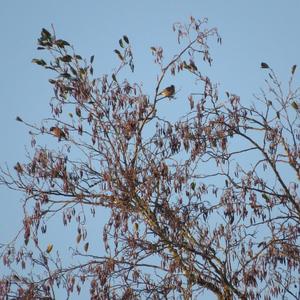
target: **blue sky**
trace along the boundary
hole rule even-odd
[[[204,1],[200,0],[182,1],[161,0],[147,1],[134,0],[128,1],[75,0],[71,1],[54,0],[48,1],[32,1],[0,0],[0,29],[1,37],[0,58],[1,62],[0,83],[0,99],[2,115],[0,119],[2,143],[0,149],[0,162],[2,166],[7,162],[10,166],[25,159],[25,146],[30,147],[30,137],[26,128],[14,120],[18,114],[24,119],[38,124],[42,118],[48,116],[49,109],[48,102],[52,94],[48,79],[51,74],[31,63],[31,59],[43,55],[36,50],[36,40],[39,36],[42,27],[49,28],[53,23],[57,36],[70,41],[84,58],[95,54],[95,74],[109,73],[117,63],[113,51],[118,45],[118,39],[125,34],[130,38],[136,60],[137,77],[133,79],[139,83],[144,82],[145,89],[149,94],[153,93],[156,68],[151,64],[152,58],[149,47],[155,45],[161,45],[172,54],[176,52],[176,38],[172,31],[172,24],[177,21],[186,22],[191,15],[197,18],[208,17],[210,27],[217,27],[223,40],[222,46],[212,43],[213,65],[209,73],[214,82],[220,83],[222,90],[227,90],[241,96],[242,101],[249,102],[254,101],[252,94],[264,86],[265,74],[259,67],[262,60],[271,65],[284,81],[288,78],[290,67],[294,64],[300,65],[300,20],[299,16],[300,4],[298,0],[281,1],[277,0],[256,0],[248,1],[234,0]],[[0,241],[11,237],[15,230],[20,209],[20,195],[8,191],[0,185],[0,198],[2,202],[0,213]]]

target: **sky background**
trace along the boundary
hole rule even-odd
[[[212,43],[213,65],[208,72],[213,82],[220,84],[222,90],[226,90],[239,95],[244,103],[254,101],[253,94],[263,87],[266,74],[259,66],[262,61],[267,62],[283,80],[287,80],[292,64],[300,64],[300,20],[299,16],[300,0],[262,0],[243,1],[239,0],[181,1],[170,0],[138,1],[65,0],[33,1],[0,0],[0,31],[1,35],[0,58],[1,70],[0,75],[1,131],[0,164],[12,166],[25,160],[25,149],[30,147],[30,138],[27,127],[15,121],[17,115],[30,122],[39,124],[42,118],[49,116],[49,101],[53,91],[48,81],[52,74],[31,63],[31,59],[44,55],[36,50],[36,42],[42,27],[49,28],[53,23],[57,36],[73,44],[79,54],[85,58],[95,54],[95,65],[94,70],[96,74],[110,73],[117,62],[113,50],[118,47],[118,39],[125,34],[130,38],[135,58],[136,76],[134,80],[139,83],[143,82],[145,90],[150,94],[154,92],[156,68],[152,63],[150,47],[160,45],[170,54],[176,54],[176,38],[171,28],[174,22],[187,22],[191,15],[197,18],[208,17],[210,27],[217,27],[223,41],[222,46]],[[0,186],[0,242],[11,238],[20,224],[21,207],[20,202],[22,195],[10,192],[4,187]],[[166,112],[172,114],[170,106]],[[179,87],[185,86],[180,82]]]

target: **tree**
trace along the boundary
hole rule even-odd
[[[154,92],[145,92],[141,85],[127,81],[123,73],[128,67],[134,74],[134,63],[131,45],[127,35],[119,40],[120,48],[114,51],[121,63],[110,76],[106,74],[98,78],[93,75],[93,56],[85,61],[68,42],[43,28],[37,47],[49,53],[48,59],[34,59],[33,62],[54,72],[56,77],[48,81],[53,85],[54,95],[50,102],[51,117],[43,120],[40,126],[30,124],[18,117],[31,130],[33,151],[28,154],[28,162],[17,162],[14,169],[2,168],[1,184],[24,194],[23,245],[18,248],[14,243],[2,244],[1,255],[5,266],[20,265],[20,271],[3,276],[0,282],[0,296],[27,299],[54,299],[58,288],[65,289],[68,296],[80,292],[84,285],[89,285],[91,299],[195,299],[206,291],[212,292],[218,300],[245,299],[300,299],[299,281],[300,255],[299,249],[300,217],[299,186],[300,173],[299,122],[299,88],[292,87],[297,65],[292,66],[290,78],[286,89],[268,63],[261,63],[262,72],[267,72],[266,89],[256,96],[253,104],[243,103],[238,95],[227,92],[222,96],[203,70],[212,63],[208,44],[210,37],[222,42],[215,28],[207,29],[206,20],[191,19],[188,25],[175,24],[173,28],[178,37],[179,51],[165,64],[163,48],[151,47],[155,62],[159,67],[158,79]],[[47,232],[49,216],[62,216],[64,226],[70,226],[72,219],[77,222],[78,227],[75,245],[70,245],[75,260],[66,265],[52,243],[44,250],[39,242]],[[88,222],[105,208],[111,214],[102,229],[104,248],[101,254],[92,252]],[[195,91],[186,96],[175,88],[175,94],[168,97],[160,91],[171,83],[172,76],[185,76],[185,82],[191,86],[196,79]],[[181,116],[174,120],[173,116],[163,117],[160,104],[165,102],[172,105],[180,105]],[[46,136],[55,140],[54,149],[40,146],[37,140]]]

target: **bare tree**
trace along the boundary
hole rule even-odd
[[[195,299],[208,290],[219,300],[244,299],[300,299],[299,280],[299,232],[300,213],[299,190],[300,169],[299,124],[299,88],[292,87],[297,66],[292,67],[290,80],[283,85],[267,62],[260,65],[268,77],[266,88],[257,95],[251,105],[233,93],[219,94],[216,86],[204,72],[212,62],[208,44],[210,37],[222,42],[215,28],[207,29],[206,20],[191,19],[188,25],[175,24],[173,28],[178,38],[179,49],[169,62],[165,62],[163,48],[151,47],[154,63],[160,67],[154,92],[145,92],[139,84],[129,82],[123,74],[128,67],[134,74],[134,63],[131,45],[127,35],[119,39],[120,48],[114,51],[121,63],[110,76],[93,77],[93,57],[85,61],[67,41],[57,38],[55,32],[43,29],[38,40],[38,49],[48,51],[48,59],[34,59],[33,62],[53,71],[56,76],[49,80],[53,87],[54,95],[50,103],[51,115],[38,126],[16,118],[31,129],[33,151],[29,151],[27,162],[18,162],[13,169],[2,168],[1,183],[9,188],[22,192],[24,213],[23,226],[24,245],[18,248],[13,241],[1,247],[1,258],[9,271],[14,265],[20,272],[9,272],[0,280],[0,295],[5,299],[17,297],[23,299],[54,299],[58,288],[66,290],[67,297],[80,292],[84,284],[89,286],[91,299]],[[69,226],[73,218],[78,224],[76,241],[71,254],[77,258],[71,264],[65,264],[51,242],[45,250],[40,247],[41,235],[47,234],[48,216],[62,216],[64,226]],[[109,210],[110,217],[102,229],[104,246],[103,253],[93,253],[87,224],[104,209]],[[186,85],[194,88],[188,96],[172,85],[172,76],[186,76]],[[180,107],[180,117],[165,116],[159,105],[164,102]],[[54,149],[42,147],[37,141],[46,136],[55,140]],[[76,243],[83,244],[83,248],[76,247]]]

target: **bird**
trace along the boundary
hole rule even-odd
[[[162,90],[158,95],[158,96],[161,95],[165,97],[169,97],[169,98],[173,96],[175,92],[175,87],[176,86],[172,85],[170,86],[169,86]]]
[[[50,131],[54,136],[58,137],[59,140],[61,140],[61,138],[65,138],[66,140],[66,136],[63,130],[58,127],[52,127],[51,126]]]

